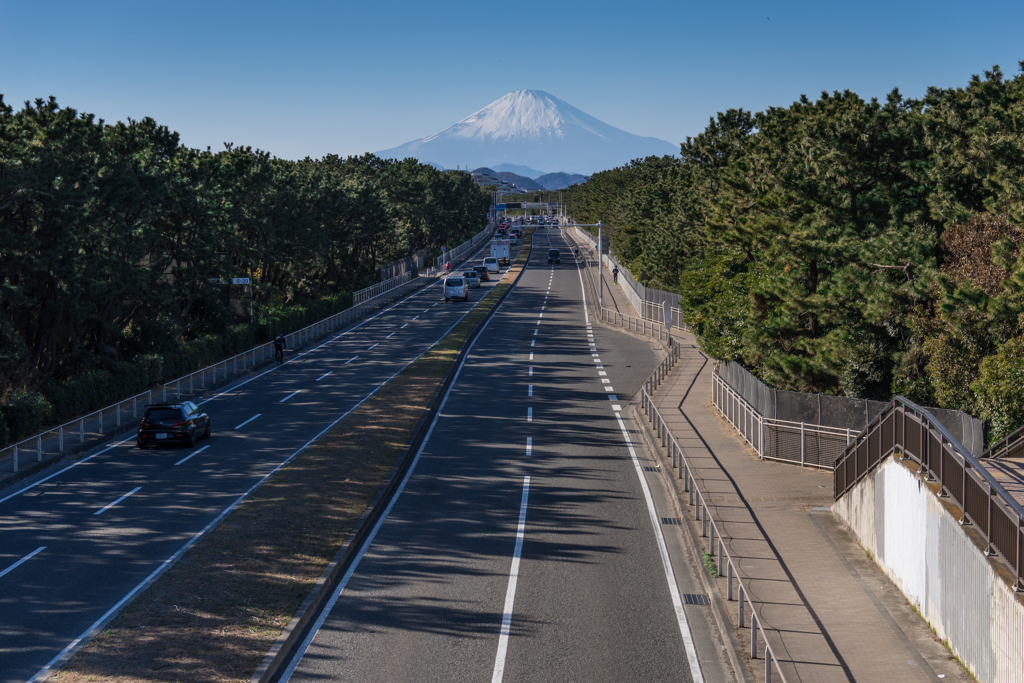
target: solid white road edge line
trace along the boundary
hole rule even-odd
[[[257,414],[235,427],[234,430],[237,430],[251,422],[261,416],[261,413],[257,413]]]
[[[615,417],[633,462],[634,468],[640,482],[656,539],[671,597],[694,683],[703,683],[703,677],[695,646],[682,601],[653,499],[641,465],[630,439],[620,413],[616,412]]]
[[[15,569],[45,549],[45,546],[41,546],[36,549],[2,571],[0,571],[0,577],[2,577]]]
[[[181,460],[173,464],[177,466],[182,464],[191,458],[200,453],[204,451],[210,447],[210,445],[206,445],[196,450],[192,453]]]
[[[119,503],[124,500],[138,491],[143,487],[140,486],[135,488],[131,491],[112,502],[101,508],[93,513],[94,516],[101,514],[107,510],[115,506]]]
[[[514,601],[517,585],[520,562],[525,533],[525,526],[530,480],[530,476],[524,476],[519,518],[517,527],[516,540],[503,612],[499,639],[492,679],[492,683],[501,683],[503,676],[510,632]]]
[[[289,683],[292,674],[333,609],[337,601],[343,593],[348,583],[400,496],[415,470],[421,456],[426,447],[451,393],[476,341],[481,337],[491,321],[495,318],[504,304],[504,301],[487,320],[476,337],[467,349],[466,353],[456,371],[451,384],[443,397],[436,414],[402,481],[350,565],[340,582],[338,588],[324,607],[290,662],[278,679],[278,683]],[[509,291],[509,297],[515,288],[514,284]],[[468,310],[459,320],[468,315]]]

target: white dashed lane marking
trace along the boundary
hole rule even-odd
[[[235,427],[234,430],[237,430],[251,422],[261,416],[261,413],[259,413],[240,424]]]
[[[327,371],[329,372],[325,373],[316,379],[315,381],[319,381],[333,373],[333,371]]]
[[[2,577],[15,569],[45,549],[45,546],[41,546],[0,572],[0,577]]]
[[[141,489],[141,486],[135,488],[131,491],[93,513],[94,516],[101,514],[107,510],[112,508],[121,502]]]
[[[180,465],[196,455],[204,451],[210,447],[209,445],[205,445],[184,458],[178,462],[174,463],[174,467]]]

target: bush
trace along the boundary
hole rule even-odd
[[[14,442],[29,437],[38,432],[47,424],[52,421],[52,408],[46,398],[40,394],[23,394],[16,396],[0,409],[9,435],[9,441]]]
[[[1024,335],[1010,340],[1001,346],[995,354],[985,358],[980,364],[980,376],[971,385],[979,411],[980,417],[988,422],[990,427],[990,439],[996,440],[1005,436],[1024,423]]]
[[[206,335],[177,344],[175,349],[167,352],[139,354],[130,361],[118,362],[101,359],[102,367],[93,367],[61,381],[52,380],[44,384],[39,394],[20,394],[0,408],[0,444],[6,444],[33,435],[48,425],[69,420],[79,415],[88,413],[215,363],[272,339],[278,332],[287,333],[313,323],[350,306],[352,297],[347,293],[315,302],[272,311],[267,322],[263,322],[255,329],[249,324],[233,325],[220,335]]]

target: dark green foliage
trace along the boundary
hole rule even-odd
[[[219,153],[181,147],[177,134],[149,119],[109,125],[50,100],[36,100],[17,112],[0,98],[0,401],[9,420],[0,441],[25,434],[26,426],[78,414],[249,347],[347,307],[352,292],[379,280],[379,266],[419,250],[454,246],[481,228],[490,199],[465,172],[440,172],[413,160],[385,160],[372,156],[286,161],[254,149],[229,145]],[[210,278],[252,277],[255,326],[249,324],[249,293],[244,287],[209,284]],[[50,399],[45,410],[28,398],[39,394]]]
[[[684,311],[705,351],[716,357],[739,361],[775,387],[886,400],[896,392],[919,402],[993,415],[995,435],[1020,423],[1014,408],[998,409],[1000,391],[1007,395],[1007,407],[1017,400],[999,375],[1016,376],[1024,355],[1015,352],[1024,324],[1024,75],[1006,80],[997,67],[963,88],[931,89],[923,100],[906,100],[895,90],[883,101],[865,101],[852,92],[823,93],[815,102],[804,96],[790,106],[754,113],[732,109],[713,118],[704,133],[682,143],[680,158],[649,158],[603,173],[565,191],[567,209],[580,222],[604,221],[614,251],[632,272],[655,287],[680,292]]]

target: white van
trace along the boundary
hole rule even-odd
[[[487,269],[489,273],[499,273],[498,259],[494,257],[485,257],[483,260],[483,264]]]
[[[468,302],[468,297],[469,287],[464,277],[459,276],[457,277],[447,277],[444,281],[444,300],[447,302],[453,299],[461,299]]]

